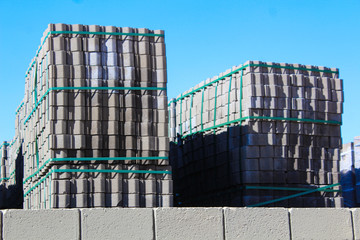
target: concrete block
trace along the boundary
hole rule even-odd
[[[75,65],[83,65],[84,63],[84,53],[82,52],[71,52],[72,56],[72,64]]]
[[[123,206],[129,208],[141,207],[140,206],[140,201],[139,194],[123,194]]]
[[[223,239],[223,223],[222,208],[157,208],[155,211],[155,239]]]
[[[87,38],[87,45],[88,49],[86,49],[90,52],[98,52],[100,51],[100,47],[99,38]]]
[[[92,195],[92,207],[105,207],[105,193],[95,193],[93,194]]]
[[[358,209],[352,209],[353,228],[354,235],[355,239],[360,239],[360,209],[356,208]]]
[[[347,209],[315,208],[294,208],[290,210],[290,218],[292,239],[353,239],[352,227],[351,210]]]
[[[89,55],[89,65],[93,66],[97,66],[101,65],[101,53],[99,52],[90,52]]]
[[[289,219],[288,214],[288,210],[283,208],[224,208],[225,235],[225,239],[290,239]]]
[[[67,210],[63,209],[61,210],[7,210],[3,212],[3,238],[6,239],[79,239],[80,225],[79,216],[80,218],[79,210]]]
[[[173,207],[173,195],[157,195],[157,206],[162,207]]]
[[[123,209],[81,209],[81,235],[83,240],[92,239],[115,239],[113,238],[122,239],[153,239],[154,234],[153,229],[154,225],[153,220],[153,213],[152,209]]]

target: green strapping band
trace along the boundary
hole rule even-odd
[[[224,76],[218,78],[205,85],[193,90],[188,93],[184,95],[183,95],[175,100],[176,101],[181,100],[179,99],[187,97],[194,93],[199,91],[202,89],[212,85],[217,82],[221,80],[224,80],[225,78],[230,76],[243,70],[248,67],[263,67],[280,68],[296,70],[301,70],[306,71],[317,72],[332,73],[339,74],[339,71],[326,70],[314,69],[307,68],[301,67],[285,66],[275,65],[255,64],[249,64],[242,66],[229,73],[224,75]]]
[[[136,160],[168,160],[168,157],[164,157],[160,156],[158,157],[93,157],[73,158],[51,158],[46,161],[36,172],[25,179],[23,183],[25,184],[28,180],[37,175],[47,164],[51,162],[68,161],[117,161]]]
[[[10,145],[6,142],[4,142],[4,143],[0,145],[0,149],[4,146],[8,146]]]
[[[110,32],[98,32],[78,31],[49,31],[45,37],[38,50],[36,53],[35,57],[37,57],[42,48],[45,43],[45,42],[49,37],[52,34],[66,34],[93,35],[119,35],[130,36],[140,36],[159,37],[164,37],[164,34],[143,33],[130,33]],[[34,60],[33,62],[27,71],[25,77],[27,76],[33,66],[35,62]]]
[[[166,89],[167,88],[149,87],[51,87],[53,88],[49,88],[45,93],[39,100],[35,105],[35,106],[28,116],[24,122],[24,126],[25,125],[34,113],[40,104],[44,99],[51,91],[68,90],[150,90],[148,91],[153,90],[165,91]]]
[[[0,178],[0,181],[5,180],[9,180],[15,177],[16,176],[12,176],[15,174],[15,168],[10,174],[10,176],[8,177]]]
[[[217,191],[213,193],[205,193],[205,194],[201,196],[197,196],[197,197],[193,195],[187,196],[187,198],[193,200],[195,199],[195,202],[202,200],[205,200],[212,196],[223,196],[223,195],[228,193],[232,193],[246,189],[268,190],[292,191],[298,191],[305,192],[311,190],[317,189],[318,190],[320,188],[303,188],[287,187],[283,187],[263,186],[249,186],[245,185],[247,186],[242,186],[234,187],[221,191]],[[320,190],[320,192],[341,192],[341,190],[323,189],[324,190]]]
[[[284,197],[267,201],[255,204],[253,204],[246,207],[257,207],[273,203],[289,199],[305,195],[320,191],[322,191],[326,189],[335,187],[340,185],[340,183],[336,183],[328,186],[322,187],[315,189],[310,190],[305,192],[299,193]]]
[[[324,123],[337,125],[341,125],[342,123],[342,122],[330,120],[322,120],[314,119],[296,118],[292,118],[276,117],[258,116],[249,116],[241,118],[244,120],[249,119],[261,119],[272,120],[289,121],[309,122],[312,123]]]
[[[16,116],[20,111],[22,107],[24,104],[24,102],[22,102],[17,109],[15,113]]]
[[[301,188],[287,187],[283,187],[265,186],[244,186],[243,190],[244,189],[250,189],[267,190],[272,190],[289,191],[305,191],[314,190],[314,188]],[[324,192],[341,192],[341,190],[333,190],[325,189]],[[318,189],[317,187],[316,189]]]
[[[330,121],[322,120],[308,119],[292,118],[274,117],[254,116],[246,116],[248,117],[244,117],[237,119],[224,123],[220,124],[210,127],[194,132],[191,134],[187,134],[181,137],[184,138],[185,138],[190,135],[207,131],[217,128],[230,125],[234,123],[238,123],[248,119],[259,119],[287,121],[309,122],[314,123],[322,123],[331,124],[340,125],[343,123],[336,121]]]
[[[131,33],[113,32],[98,32],[80,31],[50,31],[50,34],[70,34],[89,35],[106,35],[125,36],[140,36],[157,37],[164,37],[164,34],[145,33]]]
[[[145,170],[114,170],[106,169],[102,170],[90,169],[54,169],[48,172],[42,179],[27,191],[24,195],[24,197],[25,197],[38,186],[44,181],[53,173],[60,173],[69,172],[74,173],[78,172],[97,173],[130,173],[147,174],[145,173],[154,174],[172,174],[172,172],[170,171],[165,171]]]

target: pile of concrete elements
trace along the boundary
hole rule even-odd
[[[1,169],[0,176],[0,208],[2,209],[12,207],[22,207],[22,198],[21,193],[22,191],[21,186],[16,184],[16,182],[21,182],[22,180],[20,176],[22,172],[22,167],[19,166],[19,161],[16,161],[18,157],[20,152],[19,145],[19,141],[16,139],[9,143],[4,141],[0,146],[0,157],[1,161],[0,168]],[[16,176],[16,169],[18,170],[18,174]]]
[[[339,171],[341,140],[340,130],[343,101],[343,92],[342,81],[339,77],[338,69],[322,67],[268,62],[249,61],[242,65],[237,66],[199,84],[169,102],[170,119],[170,161],[173,168],[174,190],[176,194],[176,204],[180,206],[272,206],[295,207],[333,207],[342,205],[342,199],[339,195]]]
[[[341,175],[341,183],[345,207],[360,207],[360,136],[356,136],[358,137],[354,137],[354,141],[349,143],[343,144],[342,148],[341,157],[340,167]]]
[[[172,206],[172,180],[168,157],[169,150],[167,97],[166,88],[167,82],[164,31],[158,30],[80,25],[50,24],[44,33],[40,46],[26,74],[24,99],[17,112],[16,139],[20,139],[24,161],[23,191],[24,197],[24,208],[33,209],[74,207],[165,207]]]

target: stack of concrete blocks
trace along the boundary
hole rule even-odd
[[[0,148],[1,163],[0,168],[1,173],[0,177],[1,183],[2,185],[6,183],[9,176],[9,169],[8,152],[8,143],[4,141]]]
[[[167,159],[169,149],[166,86],[167,82],[165,48],[163,31],[157,30],[111,27],[113,26],[50,24],[44,34],[37,54],[27,72],[23,112],[26,116],[23,124],[24,186],[25,201],[24,208],[105,207],[168,207],[172,205],[172,183],[169,164]],[[57,87],[106,87],[100,90],[79,89],[73,90],[53,89]],[[105,89],[108,87],[142,87],[141,90],[127,89]],[[127,35],[102,35],[98,32],[131,33]],[[136,157],[161,157],[155,160],[130,159]],[[55,33],[51,31],[72,31],[72,33]],[[147,87],[163,88],[154,90],[142,89]],[[135,170],[126,173],[110,171]],[[74,32],[92,32],[87,34]],[[148,33],[154,36],[143,36]],[[112,158],[127,158],[121,160]]]
[[[342,146],[340,166],[341,178],[341,183],[344,200],[344,205],[347,207],[356,207],[360,206],[360,136],[355,137],[353,142],[347,143]]]
[[[0,208],[2,208],[5,206],[7,197],[8,197],[8,191],[7,191],[9,184],[10,174],[9,167],[10,169],[9,162],[9,158],[8,154],[9,150],[9,144],[5,141],[0,147],[0,157],[1,161],[0,170]]]
[[[340,127],[343,98],[342,80],[338,78],[338,70],[322,67],[254,61],[248,61],[244,65],[236,66],[221,74],[203,82],[172,100],[169,105],[170,117],[170,134],[171,142],[170,159],[174,172],[174,191],[178,197],[175,203],[187,206],[247,206],[291,195],[299,191],[276,189],[280,187],[308,189],[339,183],[339,167],[341,140]],[[336,192],[318,192],[274,203],[266,206],[303,207],[328,206],[341,205],[341,199]],[[223,76],[227,77],[204,88],[200,88]]]

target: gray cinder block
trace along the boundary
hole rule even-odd
[[[224,208],[225,239],[290,239],[289,223],[288,210],[283,208]]]
[[[156,239],[223,239],[223,229],[222,222],[223,224],[222,208],[157,208],[155,211],[155,227]]]
[[[81,227],[82,225],[81,233],[82,239],[112,239],[115,237],[121,239],[153,239],[154,234],[153,231],[153,209],[118,209],[81,209]]]
[[[3,212],[3,228],[4,226],[3,235],[4,239],[79,239],[80,227],[79,214],[79,210],[68,210],[63,209],[59,210],[7,210]]]
[[[290,210],[290,219],[292,239],[351,239],[353,238],[351,214],[351,210],[347,209],[308,208],[294,208]]]

